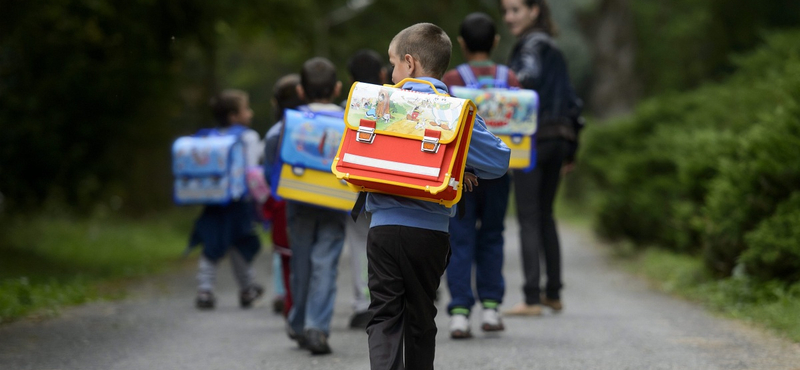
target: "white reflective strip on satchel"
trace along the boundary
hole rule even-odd
[[[423,166],[393,161],[372,158],[345,153],[343,158],[343,162],[370,167],[379,168],[395,171],[422,175],[429,176],[438,177],[441,169],[437,167]]]

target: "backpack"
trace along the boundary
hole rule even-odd
[[[466,159],[477,109],[470,100],[456,98],[440,93],[425,93],[401,89],[406,82],[427,83],[436,91],[431,82],[407,78],[392,87],[359,82],[354,83],[350,92],[345,115],[345,132],[331,169],[338,179],[346,180],[355,191],[387,193],[437,203],[449,207],[458,202],[461,197]],[[360,208],[357,204],[351,214],[355,217]],[[359,196],[358,204],[362,203],[365,197]]]
[[[238,200],[247,194],[246,167],[244,144],[241,140],[241,135],[245,132],[246,128],[240,125],[232,125],[225,130],[215,129],[203,129],[192,135],[180,137],[172,143],[172,170],[174,178],[173,195],[174,202],[179,205],[225,205]]]
[[[303,111],[287,109],[284,115],[284,125],[282,129],[279,154],[272,171],[274,177],[271,181],[278,199],[287,199],[317,206],[339,210],[350,210],[353,206],[356,196],[344,181],[338,180],[331,172],[331,166],[337,151],[345,126],[343,122],[343,111],[328,112],[304,110]]]
[[[511,150],[509,168],[530,171],[535,167],[536,159],[535,135],[537,126],[537,116],[539,99],[537,93],[533,90],[508,87],[508,67],[504,65],[497,65],[495,79],[477,79],[468,64],[461,64],[456,68],[466,86],[451,86],[450,90],[453,96],[471,100],[477,105],[478,113],[485,121],[488,129],[502,140]]]

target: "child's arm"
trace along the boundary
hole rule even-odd
[[[270,186],[274,186],[271,182],[272,171],[279,154],[278,155],[281,129],[282,123],[278,122],[268,132],[265,139],[264,164],[264,174]]]
[[[488,179],[499,178],[507,172],[510,158],[510,149],[498,138],[487,130],[483,118],[478,115],[476,117],[468,152],[466,165],[472,168],[478,177]]]
[[[264,151],[264,143],[260,139],[258,133],[252,130],[246,130],[241,136],[245,149],[245,162],[247,167],[251,167],[258,166]]]

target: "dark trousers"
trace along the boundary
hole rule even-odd
[[[503,240],[504,223],[511,183],[510,176],[507,174],[497,179],[481,179],[472,192],[463,192],[464,212],[463,217],[454,216],[450,221],[450,236],[452,255],[446,272],[448,288],[451,296],[451,301],[448,306],[448,312],[459,306],[470,310],[476,301],[472,286],[473,266],[475,266],[475,287],[479,301],[491,301],[501,304],[505,290],[505,285],[502,272],[504,239]]]
[[[368,274],[371,301],[370,310],[373,316],[367,328],[371,370],[432,370],[435,354],[435,339],[437,331],[434,319],[437,313],[434,301],[441,277],[448,263],[450,247],[448,233],[424,229],[401,226],[378,226],[370,229],[367,240]]]
[[[553,205],[560,178],[561,167],[564,163],[569,143],[561,138],[537,142],[537,163],[535,169],[527,173],[517,169],[513,173],[517,215],[520,231],[521,254],[525,281],[523,289],[526,304],[540,304],[540,289],[541,264],[540,257],[544,257],[544,263],[547,279],[544,292],[549,299],[560,299],[560,291],[562,287],[560,247],[553,212]]]

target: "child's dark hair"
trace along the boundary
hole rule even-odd
[[[489,53],[493,47],[496,35],[496,28],[495,23],[489,15],[481,12],[477,12],[467,15],[460,25],[460,35],[464,41],[467,50],[471,52],[484,52]]]
[[[304,63],[300,75],[301,83],[307,102],[313,102],[321,100],[325,100],[333,98],[333,94],[337,84],[336,68],[332,62],[325,58],[321,57],[316,57],[308,60]]]
[[[368,49],[360,49],[348,60],[347,67],[350,75],[354,81],[375,84],[383,84],[381,73],[383,66],[383,62],[380,56],[376,51]]]
[[[409,54],[419,61],[422,68],[436,78],[441,78],[447,69],[449,65],[452,49],[452,43],[446,32],[436,25],[429,23],[418,23],[407,28],[399,32],[393,39],[390,45],[393,45],[395,53],[402,59],[404,55]]]
[[[245,103],[249,98],[248,94],[242,90],[234,89],[225,89],[220,92],[211,98],[209,102],[214,118],[218,125],[224,127],[230,126],[232,123],[229,119],[229,115],[238,113]]]
[[[547,0],[524,0],[525,5],[529,7],[538,6],[539,8],[539,14],[534,24],[531,28],[542,31],[552,36],[557,36],[557,28],[552,18],[550,7]]]
[[[297,92],[297,86],[300,85],[300,78],[299,74],[289,74],[278,79],[273,87],[273,98],[276,104],[274,114],[276,122],[280,121],[283,117],[285,109],[293,109],[303,104],[304,103]]]

